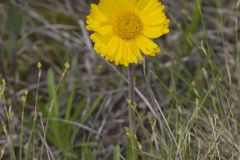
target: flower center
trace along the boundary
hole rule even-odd
[[[118,17],[115,23],[113,31],[114,31],[114,33],[123,39],[128,40],[133,38],[140,34],[143,28],[143,25],[141,20],[138,16],[133,13],[128,12],[123,14]]]

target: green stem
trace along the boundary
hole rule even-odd
[[[137,155],[135,149],[134,149],[136,145],[136,141],[135,134],[136,136],[135,123],[135,119],[134,110],[136,106],[135,99],[135,91],[134,74],[134,66],[132,65],[130,65],[128,71],[128,78],[129,94],[129,98],[128,102],[129,108],[129,134],[128,132],[129,139],[127,153],[127,160],[137,160]]]
[[[134,69],[133,65],[130,65],[129,68],[128,72],[129,88],[129,128],[131,133],[134,134],[135,134],[135,123],[134,112],[133,108],[135,105],[135,93],[134,88],[135,90],[134,75]]]

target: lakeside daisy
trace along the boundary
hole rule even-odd
[[[142,54],[154,56],[161,51],[157,44],[154,43],[152,39],[157,38],[169,32],[169,21],[166,16],[164,12],[164,6],[157,0],[100,0],[99,5],[91,4],[91,11],[86,21],[87,24],[86,29],[94,32],[89,36],[94,43],[94,48],[98,54],[99,54],[107,60],[113,62],[117,65],[123,65],[127,66],[133,63],[138,63],[139,61],[144,59]]]

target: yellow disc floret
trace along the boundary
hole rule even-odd
[[[130,12],[124,13],[117,17],[113,30],[116,35],[123,39],[127,40],[131,39],[135,37],[141,33],[143,29],[143,25],[141,20],[138,16],[133,13]]]

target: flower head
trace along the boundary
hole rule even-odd
[[[97,52],[107,60],[113,62],[117,65],[121,64],[127,66],[132,63],[137,63],[141,60],[143,60],[143,54],[153,56],[160,52],[160,48],[152,40],[153,38],[157,38],[169,32],[169,21],[166,16],[164,12],[164,6],[157,0],[100,0],[99,5],[91,4],[91,12],[87,19],[87,24],[86,28],[93,32],[90,38],[94,43],[94,47]]]

